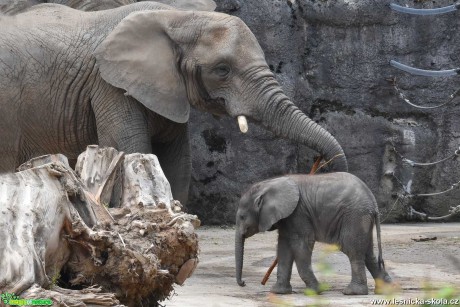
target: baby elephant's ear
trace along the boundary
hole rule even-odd
[[[94,53],[102,78],[111,85],[125,90],[127,94],[133,97],[149,109],[175,122],[184,123],[188,121],[190,108],[186,93],[184,81],[178,68],[179,51],[175,40],[170,37],[168,33],[171,27],[171,23],[177,22],[185,18],[186,12],[162,10],[163,11],[144,11],[131,13],[120,22],[97,48]]]
[[[280,220],[289,216],[293,212],[297,205],[299,200],[299,190],[297,185],[290,177],[281,177],[266,181],[262,186],[262,192],[261,199],[259,202],[260,209],[259,214],[259,231],[261,232],[269,230],[272,226]]]

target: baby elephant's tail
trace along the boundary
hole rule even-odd
[[[378,246],[378,261],[379,269],[381,269],[385,270],[385,267],[382,254],[381,234],[380,223],[380,217],[378,212],[376,212],[375,215],[375,220],[377,236]]]

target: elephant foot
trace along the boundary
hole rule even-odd
[[[343,290],[343,294],[346,295],[367,295],[368,293],[368,289],[367,285],[359,284],[355,283],[351,283]]]
[[[271,293],[280,294],[291,294],[292,292],[292,287],[289,283],[287,284],[282,284],[277,282],[276,284],[271,287],[270,291]]]

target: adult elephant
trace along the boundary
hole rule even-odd
[[[8,15],[12,15],[20,13],[35,5],[43,3],[51,3],[60,4],[84,11],[96,11],[117,8],[121,6],[143,1],[144,0],[4,0],[0,0],[0,14]],[[157,2],[169,5],[175,8],[186,10],[194,10],[213,11],[217,5],[211,0],[157,0]]]
[[[318,151],[327,159],[340,155],[333,163],[336,170],[347,171],[347,163],[341,147],[331,135],[301,112],[284,94],[265,61],[263,52],[253,34],[239,18],[212,12],[178,11],[169,6],[151,2],[141,2],[110,10],[95,12],[84,12],[53,4],[44,4],[33,7],[24,13],[0,18],[0,171],[12,171],[16,166],[34,156],[60,152],[73,159],[90,144],[98,143],[103,146],[111,146],[128,153],[137,152],[156,154],[171,185],[174,197],[185,203],[187,198],[191,169],[189,140],[187,124],[190,106],[218,115],[226,114],[239,120],[243,131],[246,116],[278,135],[306,145]]]

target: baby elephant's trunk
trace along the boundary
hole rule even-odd
[[[236,274],[236,278],[238,285],[243,286],[241,287],[245,286],[245,282],[242,279],[243,258],[244,256],[244,244],[245,240],[242,234],[241,235],[239,231],[236,231],[235,236],[235,254]]]

